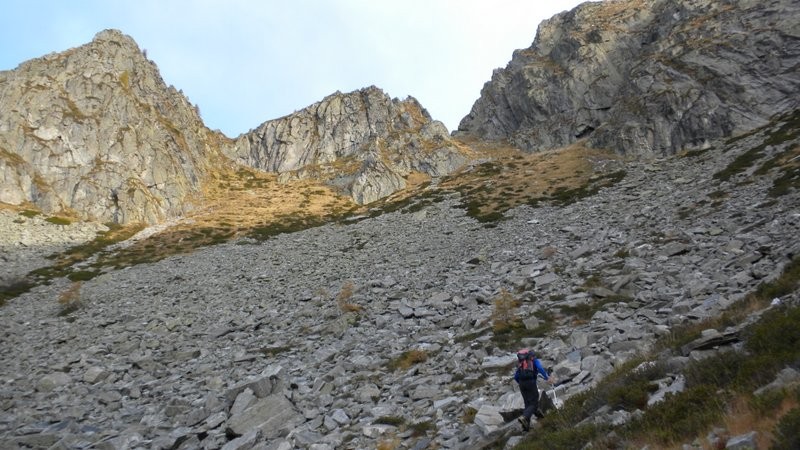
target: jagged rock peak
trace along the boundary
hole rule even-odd
[[[22,63],[14,70],[0,73],[0,202],[15,204],[31,203],[48,213],[70,212],[81,218],[122,223],[140,221],[152,223],[181,214],[189,208],[186,197],[198,189],[201,180],[220,155],[218,141],[223,138],[206,130],[196,108],[175,88],[164,83],[155,64],[149,61],[133,39],[117,30],[106,30],[97,34],[91,43]]]
[[[234,145],[225,151],[229,156],[240,163],[263,170],[284,174],[283,179],[313,177],[321,177],[340,187],[360,203],[369,203],[405,187],[404,177],[414,170],[436,177],[450,173],[466,161],[466,157],[452,140],[443,124],[434,120],[413,96],[403,100],[393,99],[377,87],[371,86],[348,93],[337,92],[299,111],[278,119],[267,121],[257,128],[239,137]],[[324,171],[335,163],[339,164],[335,171]]]
[[[532,47],[516,51],[506,69],[497,69],[469,113],[459,125],[459,132],[495,140],[506,139],[527,150],[539,150],[567,145],[585,138],[590,146],[641,155],[671,154],[682,149],[705,146],[710,139],[736,134],[765,124],[774,116],[798,108],[800,80],[796,68],[800,60],[799,2],[791,0],[779,0],[771,2],[692,0],[618,0],[583,4],[541,23]]]
[[[95,35],[92,42],[102,42],[104,41],[117,43],[121,45],[136,49],[138,52],[140,50],[138,45],[133,38],[117,29],[107,29],[99,32]]]

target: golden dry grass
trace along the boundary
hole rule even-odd
[[[459,150],[473,160],[479,159],[487,162],[463,169],[432,186],[428,174],[412,173],[406,177],[406,188],[374,204],[360,206],[325,183],[333,174],[350,171],[358,164],[352,159],[304,169],[306,175],[315,174],[320,178],[281,182],[278,175],[239,166],[220,165],[205,181],[200,191],[190,202],[194,207],[185,217],[159,232],[134,242],[112,255],[105,255],[99,265],[120,267],[159,260],[174,254],[189,252],[196,248],[224,242],[239,237],[247,236],[262,240],[278,234],[291,232],[340,220],[348,215],[369,214],[398,210],[425,196],[459,193],[469,213],[480,220],[522,204],[532,204],[555,199],[559,194],[590,185],[605,164],[618,158],[610,153],[588,149],[578,144],[563,149],[533,154],[524,153],[506,144],[464,139],[456,141]],[[140,225],[111,231],[105,239],[139,230]],[[57,265],[61,266],[76,258],[61,258]],[[23,210],[7,205],[0,205],[6,209]]]
[[[607,164],[619,161],[619,156],[607,151],[590,149],[578,143],[565,148],[532,154],[523,152],[507,144],[495,143],[465,142],[472,145],[479,155],[490,157],[491,161],[468,171],[462,171],[450,177],[440,185],[442,189],[449,189],[460,192],[475,209],[476,214],[485,215],[503,212],[511,208],[524,204],[534,205],[541,201],[557,198],[562,193],[583,189],[591,183]]]
[[[199,247],[218,243],[275,227],[279,232],[288,222],[298,229],[336,219],[357,206],[350,198],[339,194],[329,187],[317,181],[293,181],[280,184],[277,175],[240,167],[236,170],[226,170],[213,174],[203,187],[200,195],[192,200],[195,208],[174,225],[161,232],[135,243],[124,250],[125,259],[135,261],[143,259],[156,260],[177,253],[185,253]]]
[[[328,167],[306,168],[320,175],[321,180],[303,180],[280,183],[277,175],[242,167],[218,171],[206,182],[201,193],[193,202],[195,209],[173,227],[130,246],[127,252],[147,254],[152,258],[159,253],[168,254],[190,251],[194,248],[248,235],[275,227],[286,232],[337,220],[348,214],[362,214],[375,209],[388,208],[432,191],[441,192],[459,192],[481,214],[500,212],[519,205],[548,199],[561,192],[586,186],[596,174],[598,165],[618,158],[610,153],[575,145],[557,151],[529,154],[502,143],[489,143],[467,139],[456,141],[459,149],[473,159],[486,159],[490,161],[471,169],[464,169],[443,180],[436,188],[429,186],[430,176],[420,173],[411,173],[406,177],[407,187],[375,204],[360,206],[323,183],[327,173],[352,170],[353,161],[339,161]]]
[[[729,432],[731,436],[735,436],[745,434],[755,430],[759,430],[756,440],[758,444],[758,448],[769,448],[772,442],[772,435],[771,430],[774,430],[781,417],[794,408],[798,406],[798,402],[794,398],[786,397],[781,403],[773,415],[765,415],[754,410],[750,407],[749,402],[745,396],[741,396],[734,400],[729,410],[724,419],[724,426]]]

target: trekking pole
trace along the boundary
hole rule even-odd
[[[558,404],[557,392],[556,391],[556,386],[553,386],[552,390],[553,394],[553,402],[554,406]],[[557,405],[556,407],[558,407]]]

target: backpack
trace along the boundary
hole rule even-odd
[[[537,378],[537,370],[535,364],[535,360],[536,358],[534,352],[528,349],[522,349],[517,352],[518,363],[517,361],[517,367],[521,379]]]

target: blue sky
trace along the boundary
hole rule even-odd
[[[375,84],[393,97],[415,96],[435,119],[443,121],[451,131],[468,112],[495,68],[506,66],[514,49],[530,47],[540,21],[583,2],[576,0],[498,0],[493,2],[474,0],[315,0],[192,0],[4,0],[0,20],[0,70],[12,69],[25,60],[88,43],[101,30],[114,27],[133,37],[158,66],[165,81],[181,90],[198,106],[207,125],[232,137],[315,102],[336,91],[347,92]]]

